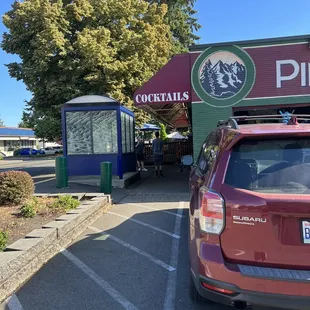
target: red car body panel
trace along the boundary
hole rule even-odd
[[[309,297],[310,291],[309,283],[298,283],[291,281],[276,281],[264,279],[245,277],[241,274],[237,265],[228,263],[222,255],[222,251],[220,246],[211,244],[205,240],[205,236],[200,239],[198,237],[199,251],[199,268],[198,273],[203,274],[212,279],[219,279],[223,282],[235,284],[240,288],[245,290],[265,293],[282,294],[290,296],[302,296]]]
[[[224,184],[221,189],[221,193],[225,200],[226,204],[226,227],[221,236],[221,244],[223,251],[224,257],[234,262],[243,263],[258,264],[261,266],[275,266],[281,268],[296,268],[300,269],[309,268],[310,262],[310,249],[309,245],[303,244],[301,236],[301,219],[310,219],[310,195],[290,195],[268,194],[256,193],[245,190],[236,189]],[[245,223],[238,220],[244,217],[249,217],[255,221]],[[262,222],[256,221],[256,219],[263,220]]]
[[[245,277],[240,271],[239,264],[251,266],[300,270],[310,270],[310,244],[302,244],[301,229],[301,220],[306,219],[310,220],[310,194],[270,194],[235,188],[224,184],[232,147],[243,138],[282,137],[310,137],[310,124],[289,125],[283,124],[265,124],[261,125],[245,125],[236,130],[225,127],[217,129],[220,139],[217,157],[212,166],[205,175],[200,175],[198,168],[193,168],[190,175],[190,181],[191,191],[189,217],[189,246],[191,269],[193,274],[235,285],[244,290],[279,295],[310,297],[310,280],[305,282],[300,281],[276,280],[260,277]],[[199,191],[202,186],[213,190],[221,195],[225,202],[225,228],[219,236],[202,232],[199,223]],[[253,218],[249,225],[236,223],[241,218]]]

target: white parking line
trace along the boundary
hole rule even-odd
[[[168,274],[168,278],[164,302],[164,310],[174,310],[175,308],[176,286],[177,275],[176,271]],[[176,268],[177,269],[178,262],[179,248],[179,239],[173,239],[172,242],[170,261],[170,265]],[[181,218],[177,217],[175,222],[174,229],[174,234],[180,235],[181,223]],[[180,202],[179,201],[179,205],[178,214],[182,215],[184,206],[184,201]]]
[[[9,309],[10,310],[24,310],[24,309],[21,304],[19,300],[16,295],[17,294],[14,294],[12,295],[6,299],[5,303]]]
[[[65,249],[61,251],[62,254],[73,263],[82,271],[88,276],[95,282],[105,291],[117,302],[122,305],[124,309],[129,310],[139,310],[133,304],[124,297],[117,291],[107,282],[104,280],[91,269],[70,252]]]
[[[49,179],[48,179],[36,182],[33,184],[39,184],[49,182],[53,180],[55,180],[55,178],[51,178]]]
[[[173,271],[176,269],[171,266],[158,259],[147,253],[116,237],[112,235],[106,233],[106,232],[99,229],[95,227],[90,227],[88,228],[94,231],[94,232],[99,233],[103,235],[108,236],[108,238],[137,253],[147,258],[156,264],[160,266],[169,271]]]
[[[179,217],[183,217],[182,215],[172,212],[165,210],[160,209],[147,206],[140,204],[130,203],[126,203],[126,204],[142,208],[147,209],[154,211],[157,211],[171,215]]]
[[[136,223],[142,225],[151,229],[162,233],[170,236],[176,239],[179,239],[180,237],[180,236],[174,233],[171,233],[154,226],[138,220],[125,216],[112,212],[108,212],[108,214],[114,215],[122,218]]]

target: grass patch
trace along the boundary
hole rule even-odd
[[[6,249],[8,240],[8,233],[4,231],[0,231],[0,252],[4,251]]]
[[[6,248],[7,244],[9,245],[21,238],[33,230],[41,228],[45,224],[64,214],[70,210],[75,209],[79,206],[80,202],[76,199],[69,195],[57,197],[35,197],[33,196],[23,203],[19,205],[10,204],[2,205],[0,203],[0,251],[2,251]]]
[[[78,200],[69,195],[63,195],[56,198],[41,198],[33,197],[23,204],[20,210],[20,215],[25,218],[32,218],[38,215],[58,214],[64,213],[70,210],[76,209],[80,204]]]
[[[21,207],[20,212],[22,217],[27,218],[32,218],[36,216],[41,207],[41,204],[38,198],[37,197],[33,197],[30,199]]]
[[[55,210],[62,210],[67,211],[71,210],[76,209],[79,205],[80,204],[78,200],[69,195],[63,195],[65,196],[60,196],[54,200],[54,201],[51,207],[52,208]]]

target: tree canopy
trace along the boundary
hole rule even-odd
[[[165,17],[165,21],[170,27],[171,32],[173,37],[173,42],[176,53],[187,51],[189,46],[194,44],[199,38],[194,32],[201,28],[197,18],[195,18],[195,14],[197,13],[194,9],[194,5],[197,0],[149,0],[150,3],[167,4],[168,8],[168,12]]]
[[[4,127],[4,122],[2,118],[1,119],[1,114],[0,117],[0,127]]]
[[[164,142],[167,138],[166,126],[162,123],[159,124],[160,128],[160,132],[159,130],[160,137]]]
[[[7,65],[11,77],[24,82],[33,97],[27,104],[27,109],[23,116],[23,122],[38,131],[44,121],[51,121],[54,129],[58,126],[53,138],[59,138],[60,130],[60,105],[75,97],[90,94],[106,94],[120,101],[135,112],[137,124],[141,124],[147,120],[147,115],[134,107],[132,98],[134,91],[150,78],[170,59],[171,55],[195,39],[189,29],[196,26],[196,21],[191,16],[192,1],[178,0],[168,1],[118,0],[109,1],[95,0],[24,0],[23,2],[15,1],[11,10],[3,16],[3,23],[10,30],[3,35],[2,47],[6,52],[18,55],[21,60]],[[177,14],[186,14],[182,18]]]

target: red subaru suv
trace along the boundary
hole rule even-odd
[[[310,132],[309,115],[291,117],[289,123],[282,123],[277,116],[245,117],[233,117],[226,121],[221,121],[216,128],[203,143],[200,154],[191,172],[190,179],[191,192],[189,218],[189,244],[191,275],[191,297],[197,301],[207,300],[241,309],[251,306],[288,309],[310,309]]]

